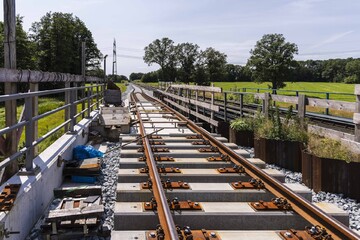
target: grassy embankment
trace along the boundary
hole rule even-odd
[[[54,128],[60,125],[64,121],[65,115],[65,111],[63,110],[58,112],[39,120],[38,123],[38,137],[42,136]],[[38,106],[39,114],[41,114],[59,107],[64,105],[64,101],[57,98],[51,98],[45,97],[43,98],[39,98],[39,102]],[[51,144],[63,134],[65,133],[63,128],[56,133],[51,136],[42,142],[39,146],[39,152],[43,151],[46,148]],[[0,106],[0,129],[5,126],[5,108]],[[19,119],[23,106],[23,105],[19,105],[17,108],[17,115]],[[23,131],[19,144],[19,146],[23,146],[24,142],[25,136]],[[121,83],[117,85],[121,88],[122,92],[126,90],[126,85]],[[82,105],[80,104],[76,107],[80,113]],[[77,121],[80,121],[81,117],[78,117]],[[95,87],[93,91],[96,91]]]

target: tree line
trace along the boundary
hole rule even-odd
[[[227,62],[227,55],[213,48],[208,48],[202,51],[197,44],[189,43],[182,43],[176,44],[171,39],[167,38],[157,39],[145,47],[144,62],[149,65],[156,64],[160,66],[159,70],[145,74],[141,76],[142,81],[146,82],[169,81],[177,81],[186,83],[193,82],[198,84],[207,85],[211,82],[239,82],[243,81],[266,82],[272,82],[271,88],[276,89],[284,87],[286,82],[297,82],[301,81],[312,82],[331,82],[360,83],[360,59],[349,58],[345,59],[314,60],[298,61],[294,60],[294,55],[298,54],[298,48],[296,44],[288,42],[282,34],[265,34],[256,44],[250,52],[251,55],[247,62],[244,66],[232,64]]]
[[[82,42],[86,42],[86,49],[85,53],[86,63],[86,75],[99,76],[103,77],[103,69],[100,70],[102,55],[94,40],[91,32],[86,26],[84,22],[77,17],[69,13],[53,12],[47,12],[38,22],[34,22],[27,33],[23,27],[23,17],[17,15],[16,24],[16,47],[17,69],[26,69],[75,74],[81,75],[81,62]],[[0,34],[0,58],[4,60],[4,35]],[[0,31],[4,32],[4,23],[0,21]],[[0,67],[4,67],[4,62],[0,60]]]

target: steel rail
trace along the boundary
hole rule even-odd
[[[358,239],[360,238],[357,234],[341,223],[328,215],[320,209],[292,191],[277,180],[271,177],[262,170],[248,161],[243,157],[239,155],[231,149],[223,144],[209,133],[209,132],[201,128],[187,118],[183,115],[164,104],[156,98],[146,95],[147,100],[155,101],[161,104],[180,119],[187,122],[188,127],[199,134],[200,134],[216,146],[218,147],[221,153],[229,155],[232,162],[237,165],[245,167],[247,174],[254,178],[259,178],[264,182],[266,189],[278,197],[283,197],[287,199],[292,206],[293,210],[303,217],[313,225],[319,225],[327,229],[328,233],[331,234],[334,239]]]
[[[146,162],[149,169],[149,173],[150,179],[153,184],[152,188],[157,205],[158,216],[160,224],[164,231],[165,235],[165,240],[177,240],[179,239],[177,231],[167,200],[156,165],[156,161],[154,159],[153,154],[149,140],[146,136],[145,130],[137,104],[136,105],[136,111],[137,117],[139,121],[139,125],[140,133],[143,139],[144,151],[146,158]],[[133,91],[131,96],[136,103],[138,99]]]

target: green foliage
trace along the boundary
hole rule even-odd
[[[109,79],[116,83],[119,83],[123,81],[121,80],[125,80],[128,81],[128,78],[126,76],[122,75],[115,75],[109,74],[108,76],[107,74],[107,79]]]
[[[238,82],[242,81],[243,82],[247,81],[251,81],[251,73],[250,69],[246,66],[243,66],[231,64],[226,64],[225,68],[226,72],[225,81],[228,82]]]
[[[225,69],[227,61],[227,59],[226,61],[227,55],[218,51],[213,48],[210,47],[201,53],[202,58],[203,57],[204,61],[203,61],[209,78],[209,82],[222,81],[226,80],[225,79],[226,71]]]
[[[344,83],[349,84],[355,84],[360,83],[360,79],[359,76],[355,75],[352,75],[344,78]]]
[[[159,65],[160,67],[159,77],[161,81],[175,81],[176,73],[176,63],[177,65],[176,57],[176,53],[174,43],[172,39],[166,38],[162,38],[161,40],[157,39],[144,48],[145,54],[143,58],[145,63],[147,63],[149,66],[155,63]]]
[[[16,18],[16,45],[17,67],[19,69],[37,69],[38,65],[37,64],[37,58],[35,52],[35,43],[30,40],[27,33],[23,28],[23,17],[18,15]],[[4,67],[4,35],[0,33],[0,67]],[[4,31],[4,23],[0,21],[0,32],[3,33]]]
[[[248,118],[244,117],[242,118],[238,118],[232,121],[231,122],[230,127],[235,130],[238,131],[253,131],[254,129],[254,122],[252,118]]]
[[[86,42],[86,66],[88,70],[100,68],[100,60],[102,56],[94,41],[92,34],[85,24],[79,18],[68,13],[55,12],[55,13],[48,12],[40,21],[32,24],[31,32],[30,36],[33,42],[36,43],[36,50],[39,63],[39,69],[43,71],[58,72],[77,74],[81,74],[81,43]]]
[[[129,80],[132,81],[141,79],[144,74],[145,73],[131,73],[129,77]]]
[[[255,128],[255,136],[258,138],[262,138],[278,140],[293,141],[297,141],[306,144],[308,140],[306,125],[305,123],[301,123],[300,119],[292,114],[292,107],[290,107],[286,116],[285,120],[281,120],[278,107],[276,107],[275,111],[271,112],[270,117],[267,119],[264,118],[261,124],[257,125],[257,128]]]
[[[145,83],[152,82],[157,82],[159,81],[158,74],[155,70],[154,72],[150,72],[143,75],[141,79],[141,81]]]
[[[178,75],[177,80],[181,81],[182,82],[187,83],[191,82],[194,75],[195,67],[195,63],[196,61],[199,57],[199,50],[198,52],[199,47],[198,45],[190,43],[181,43],[176,46],[176,52],[177,60],[179,64],[179,67],[177,77]]]
[[[261,82],[270,81],[272,84],[272,88],[276,89],[285,87],[285,80],[289,79],[291,71],[295,67],[296,63],[293,55],[298,53],[298,49],[295,43],[284,42],[286,41],[282,34],[265,34],[256,44],[254,49],[250,51],[251,55],[248,61],[247,65],[252,69],[253,73],[254,80],[261,83]]]
[[[341,142],[336,140],[323,137],[318,135],[312,134],[311,134],[308,141],[307,150],[310,153],[318,157],[342,160],[349,162],[359,162],[360,160],[360,156],[352,152],[346,147],[341,144]]]

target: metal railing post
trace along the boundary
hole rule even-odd
[[[71,92],[73,91],[69,90],[71,91],[65,91],[65,105],[70,104],[71,102],[71,94],[72,96]],[[71,106],[65,109],[64,120],[66,121],[70,119],[70,112]],[[71,87],[71,83],[69,82],[65,82],[65,88],[69,88]],[[69,131],[69,124],[67,124],[66,126],[65,124],[64,131],[67,132]]]
[[[91,115],[92,106],[91,108],[92,102],[92,84],[89,89],[88,87],[87,90],[87,105],[88,103],[87,110],[87,118],[91,118],[90,114]]]
[[[329,108],[326,108],[325,110],[325,114],[328,115],[329,115]],[[329,100],[329,97],[330,93],[328,92],[326,92],[326,99]]]
[[[100,95],[99,90],[99,84],[100,84],[97,80],[96,85],[96,109],[99,109],[100,104],[99,103],[99,93]]]
[[[25,98],[25,110],[24,115],[27,122],[27,124],[25,130],[25,145],[27,149],[25,163],[26,171],[30,172],[31,171],[33,170],[34,148],[33,144],[34,140],[34,136],[35,130],[34,131],[33,111],[33,97],[29,97]]]
[[[77,94],[76,83],[74,83],[74,88],[71,92],[70,95],[70,100],[71,104],[70,109],[70,120],[71,118],[70,125],[70,133],[74,133],[75,131],[74,126],[75,128],[76,122],[76,118],[75,116],[77,112],[77,104],[74,102],[77,101]]]

